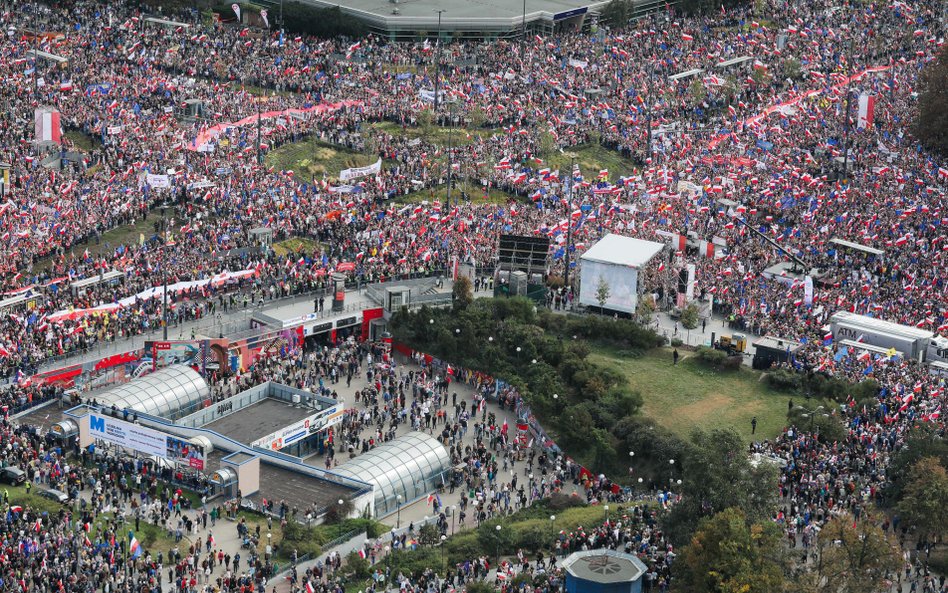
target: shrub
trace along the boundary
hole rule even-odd
[[[554,541],[557,531],[554,527],[552,522],[548,519],[534,519],[515,523],[509,527],[514,534],[514,547],[532,551],[548,549]]]
[[[356,552],[352,552],[346,556],[346,573],[357,579],[363,580],[368,578],[371,573],[370,567],[368,559],[362,557]]]
[[[330,524],[335,524],[340,523],[347,519],[354,509],[352,501],[347,499],[339,499],[342,500],[342,504],[330,504],[325,513],[324,518],[325,523]]]
[[[466,531],[457,534],[448,539],[445,544],[445,552],[449,565],[454,565],[477,557],[483,553],[476,531]]]
[[[675,337],[670,340],[670,342],[671,346],[676,348],[679,347],[683,346],[683,341],[679,338]]]
[[[696,352],[697,359],[711,366],[720,367],[728,357],[727,353],[723,351],[705,346],[699,346]]]
[[[314,528],[304,526],[295,521],[288,521],[283,531],[283,539],[280,545],[287,550],[295,548],[300,556],[308,555],[312,557],[319,556],[322,552],[322,547],[318,537]]]
[[[433,523],[427,523],[419,529],[418,541],[420,545],[433,546],[440,543],[440,529]]]
[[[801,374],[787,369],[780,368],[770,372],[765,375],[765,381],[769,387],[777,390],[788,391],[795,391],[799,389],[801,384]]]
[[[579,497],[567,495],[562,493],[554,493],[546,502],[545,507],[553,511],[560,511],[565,509],[585,506],[585,502],[581,499]]]

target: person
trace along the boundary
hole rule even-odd
[[[702,333],[704,333],[705,332],[707,319],[703,317],[702,322]]]
[[[677,364],[679,360],[679,353],[676,348],[675,350],[674,348],[673,355],[673,365],[677,365]]]
[[[757,425],[757,420],[756,416],[754,416],[751,421],[752,431],[752,435],[755,434]]]
[[[793,398],[791,398],[788,403],[788,413],[792,411],[794,405],[792,399]]]

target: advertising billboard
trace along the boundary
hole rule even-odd
[[[91,413],[87,416],[89,424],[89,433],[92,438],[100,439],[147,455],[159,457],[177,463],[182,463],[199,470],[203,470],[205,466],[205,452],[201,446],[195,445],[183,439],[146,427],[104,415]]]
[[[151,356],[154,370],[176,364],[184,364],[190,366],[203,373],[212,358],[210,354],[210,342],[206,340],[188,340],[184,341],[145,341],[145,354]]]
[[[344,406],[340,403],[319,412],[268,435],[252,442],[250,446],[278,451],[299,441],[308,436],[323,430],[341,421],[344,410]]]

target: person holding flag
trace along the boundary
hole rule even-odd
[[[129,556],[134,560],[138,559],[142,554],[142,549],[140,543],[135,536],[133,531],[129,531]]]

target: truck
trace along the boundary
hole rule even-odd
[[[903,357],[925,363],[930,344],[935,337],[932,331],[895,323],[846,311],[838,311],[830,317],[830,330],[837,345],[852,345],[865,344],[888,350],[893,349]]]

